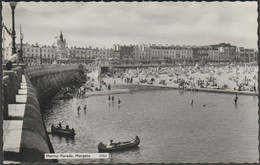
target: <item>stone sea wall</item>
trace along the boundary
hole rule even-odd
[[[84,73],[79,70],[78,67],[72,66],[74,67],[62,68],[57,68],[52,70],[48,70],[44,69],[43,71],[40,70],[36,72],[35,71],[27,70],[26,73],[32,83],[32,85],[36,88],[37,94],[38,99],[40,104],[44,103],[48,101],[59,91],[62,86],[68,86],[72,85],[77,77],[83,77]]]
[[[2,97],[3,105],[2,103],[4,121],[3,119],[3,141],[4,163],[33,162],[46,162],[50,163],[57,162],[57,160],[52,160],[44,159],[45,153],[53,153],[55,152],[50,141],[42,115],[41,105],[51,99],[61,87],[75,84],[75,79],[79,78],[84,78],[84,68],[77,65],[59,66],[41,66],[27,67],[24,65],[14,66],[14,68],[10,71],[4,70],[4,76],[2,79],[3,86],[2,87]]]
[[[25,78],[27,83],[27,99],[25,107],[25,111],[23,121],[23,123],[20,149],[21,157],[21,161],[24,162],[51,162],[51,160],[45,160],[44,158],[44,154],[47,153],[53,153],[54,151],[46,131],[45,125],[42,118],[41,111],[38,100],[36,92],[36,90],[30,81],[28,77],[25,74]]]

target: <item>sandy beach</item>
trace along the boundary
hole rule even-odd
[[[114,75],[114,78],[106,76],[101,79],[106,85],[110,84],[112,89],[107,90],[104,85],[103,90],[92,93],[95,95],[98,94],[111,94],[121,92],[128,92],[134,90],[145,89],[145,87],[164,88],[168,88],[182,90],[187,90],[207,92],[227,93],[236,94],[254,95],[258,95],[258,88],[257,77],[258,68],[255,66],[250,67],[250,66],[233,67],[227,66],[219,68],[216,68],[212,66],[206,66],[208,67],[197,68],[193,67],[181,68],[163,68],[133,69],[129,69],[123,72],[119,72]],[[88,74],[88,78],[89,77],[94,80],[94,85],[98,87],[100,86],[98,79],[98,71],[95,71]],[[179,80],[183,81],[187,83],[186,85],[180,86]],[[243,86],[239,92],[238,88],[241,83]],[[152,83],[148,83],[151,79],[155,79]],[[203,86],[199,85],[198,81],[202,82]],[[132,77],[132,82],[125,81],[131,79]],[[87,96],[90,96],[90,93],[86,93]],[[256,91],[253,90],[255,85]]]

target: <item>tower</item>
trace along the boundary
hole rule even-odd
[[[67,45],[66,40],[67,39],[64,39],[62,32],[62,30],[59,37],[57,40],[57,59],[61,62],[68,62],[69,58],[68,57],[68,50],[66,46]]]

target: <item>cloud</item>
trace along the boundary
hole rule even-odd
[[[112,47],[114,43],[123,44],[160,43],[165,44],[169,44],[173,43],[179,45],[188,44],[195,45],[199,45],[223,42],[229,42],[234,45],[257,48],[257,2],[141,2],[143,3],[133,2],[129,3],[125,2],[65,2],[19,2],[16,9],[16,25],[23,24],[24,41],[31,43],[37,42],[49,45],[55,42],[54,37],[58,35],[61,29],[70,46],[83,46],[92,45],[95,47]],[[11,28],[11,11],[8,3],[3,2],[3,19],[5,24]]]

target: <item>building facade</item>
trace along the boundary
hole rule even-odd
[[[75,63],[82,62],[87,63],[92,62],[96,60],[108,60],[118,62],[122,61],[124,63],[154,63],[161,62],[170,63],[181,62],[208,61],[213,61],[217,62],[224,61],[242,61],[246,62],[257,61],[258,57],[258,51],[254,49],[250,49],[242,47],[237,47],[227,43],[223,43],[212,45],[200,46],[196,46],[162,45],[151,44],[131,45],[114,45],[113,49],[100,48],[82,47],[72,47],[68,48],[66,40],[61,32],[57,40],[57,46],[51,45],[53,46],[42,46],[37,44],[29,44],[27,43],[22,45],[23,53],[23,58],[24,62],[29,63],[52,63],[56,61],[60,63],[67,63],[71,62]],[[11,54],[11,44],[5,48],[3,61],[5,61]],[[19,49],[21,45],[17,44],[17,48]]]

